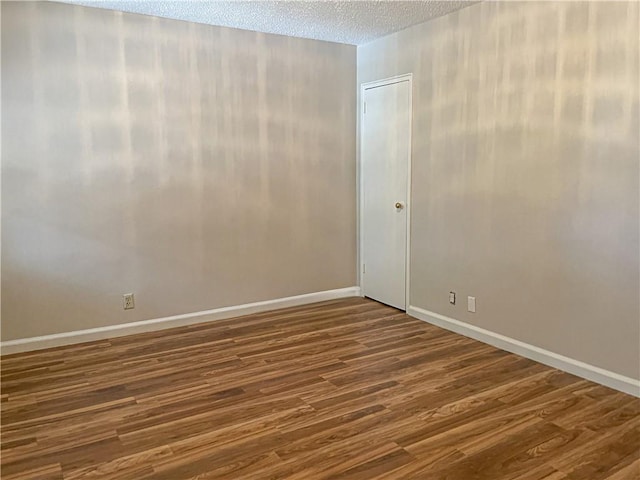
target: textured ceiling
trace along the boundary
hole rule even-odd
[[[462,8],[474,2],[466,1],[445,1],[425,0],[401,1],[397,0],[375,1],[250,1],[180,0],[176,1],[146,0],[62,0],[70,3],[215,25],[351,44],[362,44],[374,39]]]

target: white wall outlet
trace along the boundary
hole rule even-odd
[[[476,312],[476,297],[468,296],[468,311],[474,313]]]
[[[455,292],[451,291],[450,293],[449,291],[449,303],[453,305],[455,305],[456,301],[456,296]]]
[[[123,306],[125,310],[132,309],[136,308],[135,307],[134,299],[134,295],[133,293],[123,294]]]

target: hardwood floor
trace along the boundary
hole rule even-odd
[[[3,480],[104,478],[123,479],[312,479],[319,478],[370,479],[607,480],[640,479],[640,400],[419,321],[391,308],[366,299],[352,298],[187,327],[17,355],[2,357],[2,405],[1,471]]]

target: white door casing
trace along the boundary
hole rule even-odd
[[[361,274],[364,295],[403,310],[409,305],[408,297],[409,287],[409,219],[411,132],[411,74],[400,77],[362,85],[361,156],[360,174],[361,178],[361,240],[360,245],[362,269]]]

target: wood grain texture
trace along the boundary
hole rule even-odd
[[[110,340],[2,357],[2,479],[253,479],[340,479],[521,480],[628,480],[640,478],[640,400],[408,317],[397,310],[366,299],[352,298]]]

